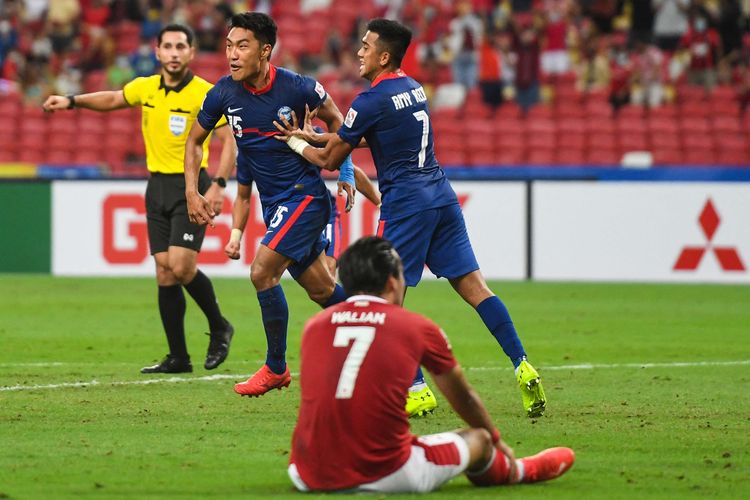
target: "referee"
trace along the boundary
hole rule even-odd
[[[159,310],[169,347],[169,354],[160,363],[142,368],[141,373],[170,373],[193,372],[185,340],[184,323],[186,304],[182,288],[186,289],[205,314],[208,321],[210,339],[204,366],[210,370],[219,366],[227,357],[234,329],[221,313],[211,281],[197,267],[197,256],[205,236],[205,226],[190,223],[186,208],[184,170],[185,143],[187,135],[199,111],[205,95],[213,85],[190,72],[188,65],[195,54],[193,30],[183,25],[169,24],[159,31],[155,53],[161,65],[159,74],[134,79],[118,91],[104,91],[72,96],[51,95],[43,104],[45,111],[67,110],[78,107],[104,112],[132,106],[142,106],[142,133],[146,148],[146,162],[150,175],[145,196],[150,250],[155,259]],[[211,180],[206,172],[208,153],[208,141],[204,144],[199,183],[200,189],[217,213],[221,210],[226,182],[235,165],[236,145],[223,117],[214,129],[223,145],[217,177]]]

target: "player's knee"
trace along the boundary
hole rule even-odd
[[[324,305],[328,300],[331,296],[334,291],[335,283],[330,286],[325,286],[310,288],[306,290],[310,299],[319,304]]]
[[[269,272],[268,267],[254,263],[252,264],[250,272],[250,279],[257,291],[258,290],[264,290],[272,287],[277,284],[278,280],[274,279],[273,273]]]
[[[181,262],[174,262],[170,268],[171,272],[174,276],[180,283],[185,284],[189,283],[195,276],[196,270],[195,266]]]

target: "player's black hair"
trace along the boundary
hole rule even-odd
[[[389,241],[376,236],[362,237],[351,245],[340,257],[338,264],[339,276],[346,293],[350,295],[361,293],[377,295],[384,291],[389,276],[399,277],[402,272],[402,263],[400,258]]]
[[[377,43],[381,44],[382,51],[390,54],[393,66],[397,68],[400,66],[406,51],[411,41],[412,33],[410,29],[404,25],[396,21],[382,18],[378,18],[370,21],[367,26],[367,30],[379,35]]]
[[[266,14],[259,12],[247,12],[236,14],[231,17],[230,28],[242,28],[253,32],[255,38],[263,44],[270,44],[272,48],[275,46],[277,35],[277,26],[273,19]]]
[[[195,36],[193,30],[189,27],[185,25],[176,23],[172,23],[165,26],[159,31],[157,38],[157,45],[161,45],[162,37],[165,32],[181,32],[185,34],[189,45],[192,46]]]

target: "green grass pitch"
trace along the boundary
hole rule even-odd
[[[263,362],[265,345],[255,294],[248,280],[214,279],[222,309],[238,328],[228,361],[212,373],[202,368],[207,342],[205,320],[189,297],[186,324],[195,373],[177,377],[140,375],[138,369],[167,353],[156,307],[156,288],[152,279],[78,279],[3,274],[0,281],[0,498],[214,498],[297,497],[286,476],[289,445],[299,401],[298,383],[258,399],[239,398],[232,391],[232,384],[247,377]],[[433,496],[445,498],[524,498],[746,498],[750,496],[750,286],[535,283],[494,282],[490,285],[507,303],[532,362],[541,372],[549,400],[548,415],[533,421],[524,417],[510,364],[473,311],[456,296],[445,281],[423,283],[408,294],[407,306],[436,320],[448,333],[458,358],[510,444],[522,456],[556,444],[573,447],[578,462],[566,476],[548,483],[493,489],[477,489],[459,477]],[[290,305],[289,363],[297,371],[299,336],[304,321],[317,310],[294,282],[283,282]],[[433,416],[412,422],[415,433],[431,433],[459,427],[460,421],[444,402]]]

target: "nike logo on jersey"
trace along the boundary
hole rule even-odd
[[[227,109],[228,114],[229,113],[233,113],[242,109],[243,109],[242,107],[234,108],[234,109],[230,107],[230,108]]]

